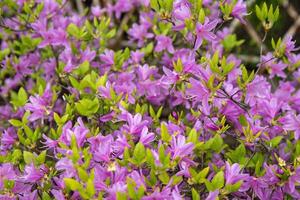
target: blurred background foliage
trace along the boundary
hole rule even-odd
[[[280,14],[279,19],[268,33],[266,39],[264,43],[264,52],[272,51],[271,41],[273,37],[276,42],[279,38],[283,38],[288,35],[292,35],[294,40],[296,40],[297,45],[299,45],[300,37],[300,0],[245,0],[248,5],[248,10],[249,16],[247,16],[247,24],[243,25],[236,21],[237,22],[229,21],[223,25],[235,30],[233,31],[237,34],[237,38],[245,40],[245,42],[238,48],[237,53],[241,55],[241,59],[247,64],[249,68],[256,68],[256,64],[259,60],[261,41],[264,36],[264,31],[261,24],[256,16],[255,11],[255,5],[261,6],[265,2],[269,5],[273,5],[275,9],[278,6],[280,10]],[[73,7],[77,10],[83,12],[84,9],[99,5],[99,6],[104,5],[108,3],[114,3],[114,0],[71,0]],[[221,2],[223,0],[216,0]],[[131,16],[134,18],[134,15]]]

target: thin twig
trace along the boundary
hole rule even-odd
[[[266,39],[268,31],[265,30],[265,33],[261,43],[260,50],[260,63],[256,72],[255,71],[255,76],[258,74],[261,69],[263,64],[262,60],[263,48],[263,44]],[[267,62],[269,62],[268,60]]]
[[[244,170],[248,165],[253,158],[256,152],[254,151],[256,150],[254,150],[251,155],[250,157],[245,164],[241,169],[240,171],[243,172]]]
[[[80,14],[83,14],[84,10],[84,8],[83,4],[81,0],[76,0],[76,5],[78,10]]]

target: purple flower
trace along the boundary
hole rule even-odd
[[[145,55],[143,52],[137,51],[131,51],[131,55],[130,59],[131,63],[137,64],[142,60]]]
[[[44,167],[46,166],[40,166],[39,169],[36,168],[33,163],[30,164],[25,166],[24,172],[24,176],[21,177],[21,180],[24,182],[35,183],[40,181],[44,176],[47,172],[48,170]]]
[[[18,137],[15,131],[12,127],[10,127],[2,133],[1,138],[1,148],[0,148],[1,150],[5,150],[5,151],[11,148],[14,143],[16,142]]]
[[[65,200],[65,198],[63,192],[60,190],[56,190],[52,189],[51,191],[52,195],[56,198],[54,199],[61,200]]]
[[[9,163],[5,163],[0,166],[0,190],[2,190],[4,186],[4,180],[15,180],[17,176],[15,171],[14,170],[13,165]]]
[[[218,199],[219,191],[220,190],[216,190],[212,192],[209,192],[209,194],[206,199],[207,200],[217,200]]]
[[[247,7],[245,2],[242,1],[244,0],[238,0],[234,6],[232,10],[232,11],[231,15],[236,18],[242,23],[244,24],[247,22],[242,18],[247,15]]]
[[[273,185],[279,182],[280,181],[278,177],[277,177],[275,173],[278,171],[279,167],[280,166],[274,165],[269,165],[269,166],[265,163],[263,164],[264,168],[266,171],[265,175],[262,178],[262,180],[266,182],[267,184],[272,185]]]
[[[93,6],[91,9],[91,11],[93,15],[93,16],[98,17],[99,17],[107,10],[105,9],[101,9],[101,7],[99,6]]]
[[[32,71],[34,70],[30,69],[31,62],[29,57],[27,56],[23,56],[19,59],[19,63],[17,63],[13,65],[15,70],[17,70],[15,71],[23,76],[28,75],[29,75],[34,72]]]
[[[275,117],[282,107],[282,102],[279,102],[277,98],[272,98],[269,100],[265,100],[261,102],[259,106],[259,109],[258,114],[259,112],[262,116],[266,117],[265,120],[266,121],[270,121]]]
[[[121,193],[126,193],[127,186],[126,183],[122,182],[116,182],[118,183],[113,183],[111,187],[106,190],[106,191],[108,194],[108,195],[107,199],[110,200],[114,200],[116,199],[116,195],[118,192]]]
[[[55,148],[57,147],[58,143],[58,141],[53,140],[45,135],[46,134],[43,134],[42,138],[46,140],[43,142],[42,142],[46,147],[50,149]]]
[[[60,137],[59,139],[60,141],[66,143],[64,144],[70,145],[73,134],[75,138],[77,143],[79,146],[83,146],[84,142],[86,139],[86,135],[87,135],[89,131],[85,126],[81,118],[79,118],[77,119],[78,125],[74,126],[72,130],[71,128],[72,124],[70,121],[63,127],[63,132]]]
[[[164,50],[166,50],[170,53],[174,53],[174,51],[175,51],[172,43],[172,39],[170,37],[162,35],[158,35],[157,37],[156,35],[157,44],[155,48],[155,51],[160,52]]]
[[[137,72],[138,78],[143,82],[150,78],[150,76],[156,74],[158,70],[153,66],[149,67],[146,63],[145,65],[141,66],[138,67]]]
[[[192,153],[194,148],[194,144],[190,142],[188,143],[186,143],[186,138],[184,136],[180,135],[179,134],[176,138],[173,134],[172,138],[171,147],[172,154],[173,152],[172,158],[175,159],[178,157],[182,159],[183,158],[187,156]]]
[[[141,137],[140,135],[140,140],[139,140],[142,144],[146,146],[150,144],[150,143],[154,141],[155,137],[154,133],[148,133],[148,128],[145,126],[142,130]]]
[[[98,136],[101,138],[96,138],[99,140],[95,140],[91,139],[88,141],[92,144],[94,153],[94,160],[98,162],[103,161],[108,163],[110,161],[111,153],[113,152],[113,148],[112,148],[114,143],[113,138],[109,135],[107,136]]]
[[[283,41],[283,42],[285,53],[288,57],[290,57],[292,52],[298,49],[295,48],[295,44],[296,42],[291,39],[293,39],[291,35],[289,35],[285,37]]]
[[[114,65],[114,51],[110,50],[105,50],[104,53],[99,56],[101,61],[103,62],[102,66],[106,68],[106,67],[110,67]]]
[[[293,174],[289,177],[288,182],[286,185],[286,188],[289,194],[290,193],[293,197],[293,193],[295,196],[295,198],[299,198],[300,194],[299,193],[296,189],[295,187],[297,186],[294,186],[300,183],[300,168],[298,167],[294,172],[291,173]]]
[[[292,113],[288,113],[288,114],[280,119],[280,121],[283,125],[283,128],[287,131],[295,131],[294,136],[296,141],[297,140],[300,138],[300,115],[296,115]]]
[[[104,115],[99,118],[101,122],[107,122],[113,119],[115,115],[115,112],[113,111],[109,113]]]
[[[202,82],[193,78],[190,78],[191,87],[186,90],[187,95],[191,96],[190,97],[195,99],[194,102],[197,101],[202,102],[202,101],[209,93],[208,89],[201,83]]]
[[[131,1],[129,0],[118,0],[114,6],[113,8],[114,12],[115,10],[116,18],[120,18],[121,14],[121,13],[130,11],[131,10],[133,6]]]
[[[30,103],[28,103],[24,106],[25,110],[31,111],[32,112],[28,119],[31,121],[35,121],[39,119],[43,119],[51,113],[50,105],[52,97],[52,93],[50,89],[50,85],[47,85],[47,87],[45,90],[43,95],[41,96],[38,95],[32,96],[29,98]]]
[[[181,195],[179,190],[177,186],[176,185],[174,190],[172,190],[172,198],[175,200],[182,200],[183,199],[182,195]]]
[[[239,164],[235,163],[231,166],[230,165],[228,162],[226,162],[225,173],[226,184],[234,184],[239,181],[247,181],[249,177],[249,175],[248,174],[244,174],[240,172],[241,170]],[[240,191],[246,191],[250,188],[244,183],[239,190]]]
[[[128,33],[131,37],[133,41],[137,41],[138,43],[137,42],[138,47],[141,47],[144,43],[145,40],[153,37],[154,35],[152,33],[148,33],[148,28],[144,25],[143,24],[139,25],[135,23],[135,24],[131,25],[133,26],[128,30]]]
[[[78,62],[82,63],[86,61],[90,62],[94,59],[96,55],[96,51],[89,49],[91,48],[86,48],[85,50],[81,52],[80,57],[80,61]]]
[[[154,189],[156,190],[152,193],[146,196],[142,197],[142,200],[151,200],[166,199],[174,199],[170,197],[173,197],[169,195],[171,195],[171,193],[170,188],[166,187],[161,191],[157,190],[159,189]]]
[[[133,116],[129,113],[127,113],[127,118],[126,120],[128,124],[124,125],[124,129],[129,132],[129,133],[134,135],[136,134],[140,135],[145,125],[146,126],[148,123],[148,121],[144,120],[142,120],[142,116],[138,113],[137,114]]]
[[[216,27],[219,22],[219,20],[213,20],[211,21],[207,18],[206,17],[204,24],[202,24],[198,22],[196,26],[196,39],[194,47],[195,50],[200,49],[198,48],[202,45],[203,39],[205,39],[212,42],[215,38],[216,40],[216,35],[212,32],[215,27]]]
[[[44,48],[49,45],[57,46],[61,45],[66,46],[67,44],[67,37],[66,32],[62,29],[49,29],[51,30],[40,32],[40,33],[43,39],[41,43],[39,44],[39,48]]]
[[[163,84],[171,85],[176,83],[180,78],[178,74],[176,72],[169,69],[165,67],[163,67],[163,70],[165,74],[166,75],[161,78],[161,80],[165,83]]]
[[[275,63],[276,59],[274,59],[272,54],[270,53],[269,52],[266,56],[262,56],[262,61],[264,64],[263,66],[268,68],[270,74],[270,78],[273,78],[275,75],[282,78],[286,78],[286,73],[285,75],[284,70],[287,66],[288,65],[282,62],[283,61],[276,62]]]
[[[63,172],[63,177],[74,177],[76,174],[76,170],[74,169],[72,161],[65,157],[61,159],[56,163],[55,168],[57,170],[62,170]]]
[[[188,2],[185,0],[176,0],[178,1],[174,1],[173,6],[172,16],[174,20],[175,26],[172,28],[175,30],[182,30],[185,26],[185,20],[190,19],[192,15],[191,13],[190,6],[189,2]]]

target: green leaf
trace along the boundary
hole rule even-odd
[[[82,185],[80,183],[73,179],[69,178],[64,178],[64,182],[67,188],[71,189],[73,191],[78,191],[81,187],[82,189]]]
[[[170,134],[169,133],[167,128],[165,124],[166,123],[161,123],[161,135],[162,141],[163,141],[167,143],[169,143],[171,140],[172,139]]]
[[[138,189],[137,194],[137,198],[136,199],[138,200],[143,198],[141,197],[143,197],[145,192],[145,188],[142,186],[141,185]]]
[[[75,104],[76,110],[77,108],[78,113],[84,116],[90,116],[94,114],[98,111],[99,107],[100,107],[98,99],[96,97],[92,100],[88,99],[83,99],[76,103]]]
[[[18,99],[20,104],[18,105],[20,106],[24,106],[26,104],[28,97],[26,92],[23,87],[21,87],[18,92]]]
[[[273,148],[276,148],[280,143],[283,138],[283,136],[278,136],[276,137],[275,137],[269,141],[269,146]]]
[[[197,145],[198,141],[198,135],[196,129],[193,128],[190,132],[187,139],[187,142],[191,142],[196,145]]]
[[[272,24],[274,22],[274,18],[273,9],[273,5],[270,5],[270,7],[268,11],[268,19]]]
[[[207,167],[203,169],[195,176],[197,177],[195,177],[197,182],[200,183],[204,182],[205,179],[208,174],[208,173],[210,169],[211,168]]]
[[[279,7],[277,6],[274,13],[274,19],[273,20],[274,22],[278,20],[279,16]]]
[[[198,20],[202,25],[205,21],[205,13],[203,8],[201,8],[198,15]]]
[[[234,67],[234,63],[228,63],[230,64],[225,64],[223,67],[223,75],[225,75],[225,76],[230,73],[233,69]]]
[[[141,49],[141,53],[142,51],[145,55],[146,56],[152,53],[153,52],[153,48],[154,48],[153,42],[150,43],[145,47]]]
[[[4,48],[6,49],[0,50],[0,61],[2,61],[8,54],[9,56],[10,50],[9,48],[8,48]]]
[[[149,108],[149,112],[151,117],[155,119],[156,117],[155,111],[154,110],[152,106],[150,104]]]
[[[77,169],[78,175],[81,181],[82,180],[83,182],[87,182],[89,178],[89,176],[87,172],[82,167],[78,166]]]
[[[74,72],[80,75],[83,75],[87,73],[85,72],[88,72],[90,68],[90,64],[89,61],[85,60],[87,61],[85,61],[78,66]]]
[[[126,181],[127,183],[127,190],[128,194],[131,199],[136,199],[136,193],[135,188],[136,184],[133,179],[129,178],[128,177]]]
[[[193,188],[192,189],[192,200],[200,200],[200,196],[198,192]]]
[[[234,184],[226,184],[224,190],[227,192],[225,193],[230,193],[237,192],[242,184],[244,182],[241,180],[239,181]]]
[[[210,192],[215,190],[215,189],[212,183],[210,182],[206,179],[204,181],[206,182],[204,182],[206,187],[209,192],[210,190]]]
[[[257,4],[255,7],[256,11],[256,15],[260,21],[264,21],[265,19],[261,10],[259,6]]]
[[[223,171],[219,171],[214,177],[212,180],[212,182],[211,182],[214,188],[217,189],[221,189],[224,185],[224,173]]]
[[[134,158],[138,165],[142,164],[144,160],[146,155],[146,151],[144,146],[140,141],[135,147],[133,154],[133,158]]]
[[[47,154],[47,150],[42,151],[39,155],[40,156],[37,156],[35,160],[36,160],[37,164],[40,165],[44,163],[45,163],[46,156]]]
[[[43,192],[42,196],[42,200],[52,200],[52,199],[48,193],[47,192]]]
[[[183,69],[183,65],[181,59],[178,59],[176,63],[175,61],[173,64],[175,71],[179,73],[182,72]]]
[[[183,179],[182,176],[176,176],[176,174],[172,176],[172,184],[173,186],[177,185],[181,183]]]
[[[150,4],[151,8],[155,10],[156,11],[160,10],[159,9],[159,7],[158,0],[150,0]]]
[[[220,70],[218,66],[219,62],[219,53],[220,52],[216,51],[213,56],[210,62],[210,67],[211,71],[215,73],[220,74]]]
[[[171,12],[172,11],[173,3],[174,0],[164,0],[165,4],[165,7],[166,11]]]
[[[146,152],[146,161],[149,166],[153,169],[155,166],[155,159],[150,149],[147,149]]]
[[[213,142],[211,146],[211,149],[217,152],[219,152],[222,148],[223,144],[223,140],[221,136],[218,134],[213,138]]]
[[[242,126],[245,127],[248,125],[248,122],[245,116],[246,115],[240,115],[239,117],[239,121]]]
[[[23,125],[24,131],[28,139],[33,139],[33,134],[34,134],[32,130],[26,125]]]
[[[264,1],[262,9],[262,15],[265,20],[268,16],[268,8],[266,3]]]
[[[54,112],[53,116],[56,123],[56,124],[60,125],[58,124],[61,124],[61,119],[58,114]]]
[[[163,106],[161,106],[157,112],[156,114],[156,118],[159,119],[161,115],[163,110]]]
[[[23,155],[21,150],[17,149],[15,149],[12,154],[12,158],[11,162],[14,164],[20,163],[18,162],[22,159]]]
[[[167,172],[165,172],[165,171],[161,173],[158,177],[161,182],[166,185],[169,183],[170,178]]]
[[[237,163],[244,164],[244,163],[246,156],[246,149],[244,145],[244,144],[241,143],[234,151],[231,151],[226,154],[232,161],[233,162]]]
[[[117,192],[116,195],[116,199],[119,200],[127,200],[127,198],[126,194],[121,192]]]
[[[26,164],[30,164],[34,162],[35,161],[35,157],[33,153],[26,151],[23,152],[23,157]]]
[[[241,67],[242,71],[242,78],[245,83],[248,79],[248,73],[246,68],[243,64]]]
[[[32,9],[30,7],[30,3],[29,2],[25,2],[23,6],[23,10],[24,10],[26,14],[31,14],[32,13]]]
[[[241,45],[244,41],[245,40],[237,40],[236,34],[229,34],[231,35],[227,35],[223,40],[222,43],[224,46],[224,47],[227,51],[231,51],[234,47],[237,47]]]
[[[15,119],[11,119],[10,121],[9,119],[9,123],[16,127],[20,127],[24,124],[20,121]]]
[[[67,30],[68,34],[77,38],[78,40],[80,37],[80,29],[73,23],[72,23],[68,25]]]
[[[70,76],[69,75],[69,79],[70,81],[72,86],[77,89],[79,90],[80,88],[80,84],[79,83],[74,77]]]
[[[94,183],[92,179],[88,179],[87,183],[86,184],[86,190],[88,195],[92,198],[95,194],[96,192]]]

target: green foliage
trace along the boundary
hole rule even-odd
[[[87,99],[83,99],[76,103],[75,104],[76,109],[80,115],[87,116],[91,116],[97,112],[100,106],[99,101],[97,98],[92,99],[94,100]]]
[[[272,27],[277,20],[278,20],[279,16],[279,10],[278,5],[274,11],[273,6],[274,5],[270,5],[269,9],[267,5],[264,1],[262,7],[259,7],[257,4],[255,8],[256,14],[256,15],[258,18],[262,23],[265,30],[266,31],[267,31],[272,28]]]

